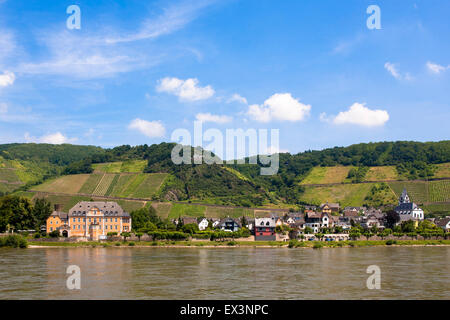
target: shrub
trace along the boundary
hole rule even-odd
[[[395,240],[389,239],[391,240],[387,240],[386,243],[386,245],[390,245],[397,244],[397,241]]]
[[[237,242],[235,241],[230,241],[226,244],[229,246],[233,246],[237,245]]]
[[[42,236],[41,235],[40,233],[36,233],[32,236],[36,239],[38,239]]]
[[[135,246],[135,243],[134,242],[130,242],[129,241],[128,246]]]
[[[27,246],[27,242],[25,238],[19,235],[8,235],[10,236],[0,238],[0,247],[22,248],[26,248]]]
[[[290,240],[288,246],[290,248],[295,248],[297,246],[298,242],[297,240]]]
[[[314,249],[318,249],[323,247],[324,246],[322,242],[315,242],[313,246]]]
[[[107,235],[108,237],[117,236],[118,233],[116,232],[108,232]]]
[[[116,242],[115,245],[116,246],[120,246],[122,244],[120,242]]]
[[[59,231],[57,230],[55,230],[49,233],[49,235],[50,237],[55,238],[59,237],[60,235]]]

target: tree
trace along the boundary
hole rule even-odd
[[[312,234],[313,232],[312,228],[311,228],[307,226],[306,226],[304,230],[304,233],[307,234]]]
[[[392,229],[400,220],[400,216],[399,215],[396,211],[392,210],[389,210],[386,214],[386,223],[388,227]]]
[[[151,224],[155,225],[162,222],[161,221],[158,216],[157,217],[156,210],[151,206],[148,208],[142,208],[134,211],[130,213],[132,220],[132,229],[135,230],[139,230],[148,227],[148,223],[153,223]]]
[[[51,203],[44,198],[37,198],[35,202],[33,209],[33,215],[36,219],[37,221],[36,230],[39,230],[42,225],[46,225],[46,222],[49,216],[51,215],[52,211],[51,207]]]
[[[5,232],[8,224],[15,230],[22,230],[33,229],[36,227],[37,221],[33,213],[33,208],[31,203],[28,199],[16,196],[7,196],[0,199],[0,232]]]
[[[141,237],[143,236],[143,233],[139,232],[135,234],[136,236],[137,238],[138,236],[138,240],[141,241]]]
[[[407,233],[411,233],[415,231],[415,222],[412,220],[408,220],[410,221],[405,221],[401,223],[401,228],[402,232]]]
[[[128,232],[122,232],[121,235],[122,236],[124,237],[124,241],[126,241],[127,238],[131,236],[132,235]]]
[[[194,223],[189,223],[191,224],[187,224],[182,227],[182,231],[186,233],[193,234],[199,231],[198,225]]]

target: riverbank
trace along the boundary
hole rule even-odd
[[[251,248],[255,247],[262,248],[272,248],[276,247],[283,248],[313,248],[317,249],[322,248],[357,247],[388,246],[450,246],[450,240],[388,240],[384,241],[362,240],[357,240],[353,241],[326,242],[316,241],[293,241],[289,242],[271,241],[256,241],[252,242],[244,241],[217,242],[205,241],[176,241],[134,242],[130,241],[124,242],[76,242],[72,243],[62,242],[39,242],[39,244],[33,244],[33,242],[28,242],[28,248],[71,248],[86,247],[93,248],[97,247],[134,248],[151,247],[172,248],[196,248],[200,247],[205,248]]]

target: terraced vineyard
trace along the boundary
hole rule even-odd
[[[103,176],[103,174],[97,174],[93,173],[95,174],[91,174],[87,180],[79,190],[78,193],[89,194],[93,194],[93,193]],[[47,191],[45,190],[44,190],[42,191]]]
[[[86,182],[90,178],[90,174],[80,174],[78,175],[69,175],[60,177],[56,179],[51,179],[40,185],[33,188],[34,190],[41,191],[60,193],[64,193],[73,194],[78,193],[80,189]]]
[[[114,174],[104,174],[96,188],[93,192],[93,195],[96,195],[101,196],[106,195],[107,192],[110,186],[116,175]]]
[[[92,174],[84,174],[64,176],[48,181],[31,189],[38,191],[54,193],[81,194],[88,194],[94,196],[109,196],[123,198],[150,199],[156,193],[167,176],[165,173],[157,173],[153,174],[141,173],[134,174],[126,173],[119,174],[103,173],[96,173]]]
[[[428,202],[450,202],[450,183],[449,179],[444,181],[433,181],[429,183],[429,197]]]

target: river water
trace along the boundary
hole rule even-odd
[[[150,248],[52,248],[0,249],[0,299],[237,299],[450,299],[450,247],[387,247],[322,249],[252,248]],[[81,271],[81,290],[69,290],[66,285],[67,277],[66,270],[69,265],[78,265]],[[369,265],[377,265],[381,271],[381,289],[368,289],[366,283],[368,276],[366,270]]]

